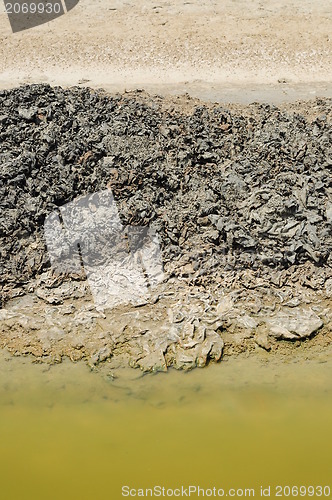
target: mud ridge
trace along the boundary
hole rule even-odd
[[[0,295],[2,299],[0,345],[17,354],[32,354],[42,361],[56,362],[67,356],[74,360],[86,359],[92,367],[106,360],[115,366],[124,362],[145,371],[166,370],[170,366],[187,369],[220,360],[224,356],[263,349],[270,353],[311,345],[328,346],[331,338],[332,257],[330,253],[332,241],[332,162],[331,133],[332,99],[320,99],[280,108],[266,104],[253,104],[246,107],[205,104],[187,97],[167,99],[140,92],[113,95],[87,89],[33,85],[0,92],[0,187],[1,201],[0,228]],[[99,192],[106,189],[112,190],[123,226],[149,226],[159,235],[165,274],[164,279],[141,304],[127,304],[111,310],[96,311],[84,273],[65,272],[51,268],[44,235],[44,219],[59,208],[83,195]]]

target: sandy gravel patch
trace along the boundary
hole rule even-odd
[[[77,7],[65,15],[47,24],[13,35],[3,8],[0,17],[0,84],[3,88],[23,83],[47,82],[52,84],[101,86],[110,90],[123,90],[140,85],[149,90],[168,85],[168,91],[187,90],[201,97],[220,99],[222,93],[231,100],[236,95],[241,101],[241,91],[233,85],[248,86],[246,100],[255,99],[262,93],[268,99],[271,86],[279,88],[279,95],[293,98],[294,91],[302,98],[313,97],[317,94],[329,96],[331,92],[332,63],[331,48],[332,7],[329,1],[320,2],[275,0],[261,1],[202,1],[119,1],[81,0]]]

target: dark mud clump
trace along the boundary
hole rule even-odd
[[[188,101],[180,106],[159,97],[153,98],[141,93],[110,96],[101,91],[77,88],[65,89],[43,85],[33,85],[0,92],[0,296],[3,305],[11,298],[33,290],[32,283],[50,269],[43,232],[45,217],[57,208],[84,194],[111,187],[124,226],[152,226],[160,236],[164,266],[168,279],[180,279],[195,287],[222,286],[226,289],[252,290],[264,284],[265,289],[302,286],[311,291],[325,291],[324,300],[332,295],[332,128],[332,99],[320,99],[308,104],[312,113],[287,112],[274,106],[254,104],[240,110]],[[64,275],[57,278],[57,287],[69,277]],[[316,318],[312,327],[313,332],[322,326]],[[288,338],[284,331],[279,331],[279,338]]]

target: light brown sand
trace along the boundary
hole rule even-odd
[[[193,0],[189,1],[169,0],[80,0],[79,4],[69,13],[45,25],[12,35],[4,8],[0,16],[0,88],[12,87],[23,83],[42,82],[66,85],[86,85],[120,91],[141,87],[151,91],[176,93],[186,91],[198,97],[217,100],[239,100],[246,103],[258,99],[268,100],[277,95],[279,99],[312,98],[318,95],[332,96],[332,52],[331,48],[332,18],[332,3],[328,0],[314,2],[307,0]]]

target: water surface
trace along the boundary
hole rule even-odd
[[[327,485],[331,482],[332,354],[326,351],[308,359],[298,356],[293,359],[266,356],[234,359],[188,373],[170,371],[166,374],[142,376],[138,370],[123,370],[117,379],[106,368],[99,373],[92,372],[82,363],[74,364],[68,361],[51,367],[32,363],[31,358],[16,358],[2,352],[0,356],[0,420],[1,438],[0,471],[3,499],[62,499],[121,498],[121,487],[127,485],[136,489],[158,485],[170,488],[193,485],[209,488],[255,488],[256,497],[260,496],[260,486],[290,485]]]

